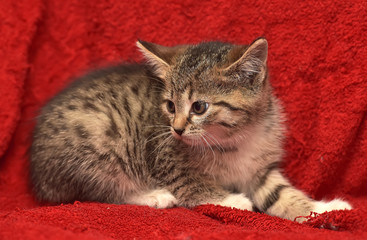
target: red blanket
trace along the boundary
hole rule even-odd
[[[195,1],[143,0],[139,1],[99,0],[28,0],[8,1],[0,1],[0,212],[0,239],[133,239],[245,239],[367,239],[367,79],[366,74],[367,58],[367,5],[365,0],[339,1],[332,0],[318,1],[262,0],[254,1],[232,0]],[[30,134],[34,126],[34,118],[42,105],[75,77],[90,69],[110,63],[125,61],[139,61],[141,57],[135,46],[135,40],[140,39],[170,45],[211,40],[220,40],[238,43],[248,43],[260,36],[265,36],[269,43],[269,64],[272,83],[276,93],[283,102],[288,119],[288,137],[286,143],[287,154],[284,163],[285,173],[294,185],[303,190],[316,199],[342,197],[350,201],[355,209],[350,211],[335,211],[311,217],[307,222],[300,224],[263,214],[210,205],[200,206],[191,210],[180,208],[161,210],[138,206],[79,203],[51,206],[41,205],[35,201],[31,192],[28,177],[28,149],[30,145]]]

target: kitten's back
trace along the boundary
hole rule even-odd
[[[122,65],[94,71],[77,80],[46,104],[37,120],[31,151],[31,176],[35,191],[39,199],[54,202],[66,202],[76,200],[93,200],[105,202],[121,203],[122,195],[131,189],[136,188],[134,178],[141,178],[145,171],[143,139],[145,129],[141,124],[148,120],[152,121],[157,117],[152,110],[158,97],[158,92],[151,89],[160,89],[160,82],[150,72],[149,68],[143,65]]]

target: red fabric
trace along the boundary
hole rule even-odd
[[[330,0],[320,1],[255,0],[171,1],[146,0],[142,1],[96,0],[20,0],[16,1],[0,1],[0,206],[0,239],[122,239],[126,238],[149,239],[242,239],[246,237],[253,239],[367,239],[367,122],[366,35],[367,9],[365,0],[339,1]],[[113,62],[137,60],[142,59],[135,46],[135,40],[141,39],[167,45],[208,40],[222,40],[240,43],[248,43],[260,36],[265,36],[269,42],[269,64],[272,82],[276,93],[283,102],[288,119],[289,132],[286,144],[287,153],[284,164],[285,173],[295,185],[317,199],[331,199],[337,196],[346,197],[356,208],[351,211],[336,211],[311,217],[306,223],[301,224],[258,213],[236,210],[212,205],[200,206],[192,210],[180,208],[158,210],[145,207],[91,203],[79,203],[57,206],[46,206],[38,204],[29,190],[28,171],[28,149],[30,145],[30,133],[34,126],[34,118],[42,105],[75,77],[92,68]]]

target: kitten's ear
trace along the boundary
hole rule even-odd
[[[231,65],[224,70],[224,75],[229,77],[236,81],[244,81],[245,84],[252,87],[256,84],[262,83],[266,76],[266,65],[268,49],[268,44],[266,38],[259,38],[254,41],[246,50],[241,49],[241,47],[234,48],[230,54],[229,60],[234,62],[230,64]]]
[[[163,46],[156,44],[139,40],[138,40],[136,44],[147,60],[149,64],[151,64],[155,69],[158,76],[163,79],[170,68],[174,62],[175,57],[183,52],[186,48],[186,46],[181,46],[169,47]]]

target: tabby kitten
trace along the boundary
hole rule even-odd
[[[53,99],[43,108],[36,125],[31,152],[31,176],[38,199],[51,202],[96,201],[119,204],[134,204],[162,208],[177,206],[192,207],[207,203],[249,210],[257,209],[268,214],[292,220],[299,216],[309,215],[310,211],[321,212],[339,209],[352,209],[348,203],[337,199],[330,202],[314,201],[292,186],[278,168],[283,152],[284,127],[280,104],[272,92],[266,67],[268,43],[261,37],[248,46],[216,42],[166,47],[138,40],[137,44],[150,64],[124,65],[97,71],[81,78]]]

